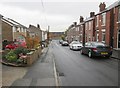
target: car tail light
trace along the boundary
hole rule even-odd
[[[97,52],[98,51],[97,48],[92,48],[93,51]]]

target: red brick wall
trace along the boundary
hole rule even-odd
[[[94,29],[93,24],[93,20],[91,20],[85,23],[86,24],[88,25],[86,26],[85,27],[85,32],[86,36],[84,37],[86,37],[85,40],[86,42],[90,41],[94,41],[94,37],[93,33],[94,35],[93,31],[94,33],[93,29],[94,31],[93,27]],[[90,39],[89,37],[90,34]]]
[[[106,39],[105,37],[105,42],[108,46],[110,42],[110,11],[109,11],[107,12],[106,13],[106,37],[105,35]]]
[[[114,48],[117,48],[117,42],[118,30],[118,8],[117,6],[114,10]]]

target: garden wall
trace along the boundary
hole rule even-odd
[[[29,66],[33,64],[39,57],[40,59],[41,52],[41,48],[38,48],[38,49],[33,52],[33,53],[28,55],[27,58],[27,66]]]

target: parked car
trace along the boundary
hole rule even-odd
[[[14,49],[18,47],[25,47],[26,48],[27,47],[25,42],[16,42],[6,45],[5,49]]]
[[[62,44],[63,40],[59,40],[59,43]]]
[[[63,41],[62,44],[62,46],[68,46],[69,45],[67,41]]]
[[[83,47],[82,43],[81,43],[78,41],[73,41],[69,44],[69,48],[73,50],[79,50]]]
[[[80,50],[81,54],[87,54],[90,58],[94,56],[103,56],[110,57],[112,53],[112,48],[111,47],[106,45],[106,44],[99,42],[89,42],[85,43],[85,46],[81,48],[81,52]]]

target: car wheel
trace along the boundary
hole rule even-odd
[[[80,52],[83,56],[83,52],[81,48]]]
[[[89,50],[88,55],[91,59],[92,57],[92,52],[90,51]]]

